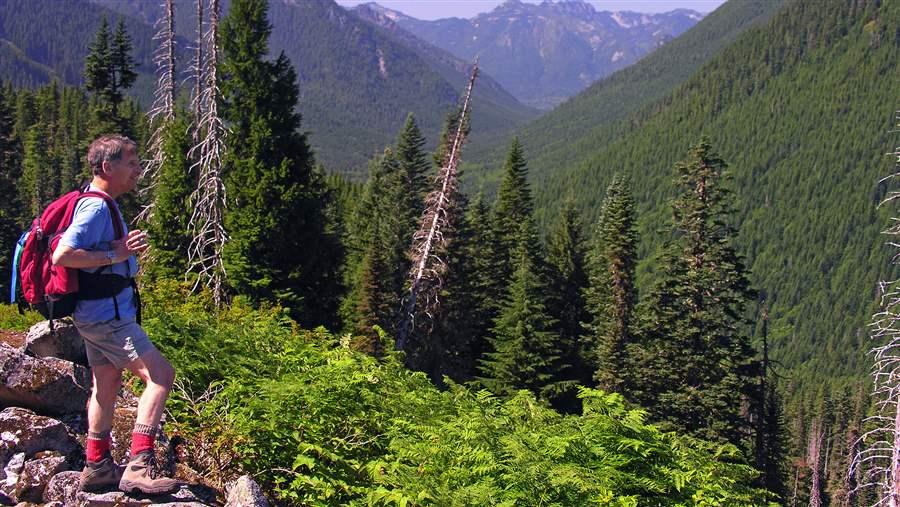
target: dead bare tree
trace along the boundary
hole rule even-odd
[[[198,80],[202,78],[197,104],[202,112],[197,124],[197,137],[200,141],[191,148],[188,157],[195,161],[190,169],[198,174],[197,186],[190,199],[193,211],[189,224],[192,235],[188,258],[188,271],[197,275],[194,286],[195,290],[202,284],[210,288],[217,306],[223,302],[225,273],[223,258],[223,247],[228,238],[224,226],[224,215],[226,198],[222,172],[227,130],[218,113],[218,104],[221,93],[217,82],[218,50],[217,46],[220,8],[219,0],[209,0],[209,24],[201,44],[205,49],[202,71],[198,68]]]
[[[879,499],[874,505],[900,506],[900,280],[880,281],[881,306],[880,311],[873,315],[871,337],[877,342],[870,352],[874,356],[873,371],[873,395],[876,400],[876,414],[865,420],[876,428],[863,434],[857,446],[859,450],[851,464],[849,475],[860,478],[854,491],[866,488],[873,488],[879,491]],[[884,183],[900,178],[900,145],[887,155],[894,157],[894,171],[879,182]],[[891,226],[882,233],[895,238],[900,235],[900,218],[894,217]],[[896,250],[891,261],[895,264],[900,263],[900,241],[893,239],[886,243]],[[889,192],[879,206],[891,203],[900,198],[900,191]],[[895,115],[895,133],[900,131],[900,110]]]
[[[203,112],[201,98],[204,79],[203,67],[204,67],[204,0],[196,0],[197,16],[197,42],[194,61],[189,70],[189,79],[193,79],[194,85],[192,96],[192,109],[193,113],[192,130],[192,143],[195,147],[200,141],[200,121]]]
[[[412,266],[410,273],[410,287],[401,304],[402,309],[397,330],[396,346],[398,350],[404,350],[416,324],[416,314],[422,314],[431,318],[439,304],[437,297],[447,265],[440,256],[441,248],[448,240],[448,234],[453,227],[451,210],[456,203],[458,188],[458,175],[457,168],[466,134],[472,93],[478,73],[478,64],[476,59],[464,97],[461,111],[456,124],[456,131],[441,167],[435,179],[436,188],[427,197],[419,228],[413,237],[411,252]]]
[[[175,34],[174,0],[165,0],[163,6],[165,14],[157,22],[157,32],[152,40],[159,41],[153,57],[156,66],[157,82],[154,101],[147,115],[151,131],[146,158],[141,179],[146,182],[141,191],[142,195],[150,195],[157,184],[157,176],[165,158],[163,147],[166,128],[171,124],[175,114],[174,108],[176,91],[175,82],[175,51],[176,47]],[[152,216],[153,202],[151,199],[134,220],[137,222],[149,220]]]
[[[824,436],[824,431],[821,426],[821,419],[815,419],[810,429],[807,453],[807,464],[810,470],[810,484],[809,507],[821,507],[822,503],[821,476],[821,452]]]

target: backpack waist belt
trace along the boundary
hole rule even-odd
[[[85,300],[95,300],[109,298],[113,299],[116,320],[120,320],[119,308],[116,296],[127,287],[131,287],[133,290],[137,312],[136,319],[137,323],[141,324],[141,307],[140,296],[136,282],[134,278],[113,274],[98,274],[79,270],[78,274],[79,280],[79,284],[78,299]]]

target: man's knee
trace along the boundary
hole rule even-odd
[[[97,367],[93,369],[93,378],[94,382],[93,389],[93,396],[101,406],[108,406],[114,403],[122,384],[122,372],[110,365],[108,366]]]

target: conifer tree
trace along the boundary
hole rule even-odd
[[[755,378],[759,371],[748,337],[747,303],[754,298],[742,260],[732,245],[736,232],[730,224],[730,195],[726,187],[726,164],[712,149],[705,139],[690,149],[689,159],[676,165],[677,183],[680,193],[673,203],[673,223],[676,239],[668,244],[659,262],[664,269],[659,281],[642,305],[639,346],[628,350],[635,384],[632,393],[656,420],[667,426],[710,440],[731,442],[749,452],[751,448],[749,421],[741,406],[757,398]]]
[[[194,182],[190,172],[190,161],[187,156],[191,143],[186,112],[181,111],[177,116],[162,126],[160,130],[160,143],[161,163],[157,169],[153,198],[153,212],[150,216],[145,228],[152,246],[151,259],[147,266],[147,273],[155,277],[174,278],[179,277],[187,271],[188,250],[191,240],[189,224],[190,211],[188,205]]]
[[[231,124],[232,131],[227,160],[226,186],[229,200],[224,221],[231,237],[224,250],[226,268],[235,289],[255,301],[276,301],[291,309],[293,315],[306,325],[332,324],[337,311],[337,269],[341,255],[337,240],[328,230],[325,213],[328,196],[323,176],[315,170],[313,159],[306,137],[300,130],[301,116],[295,111],[298,95],[295,72],[283,52],[274,62],[266,60],[271,27],[267,19],[268,6],[266,0],[237,0],[232,3],[228,16],[222,21],[220,38],[224,55],[222,66],[223,117]]]
[[[625,380],[625,351],[629,340],[633,309],[636,302],[635,275],[637,239],[634,204],[627,178],[616,175],[608,188],[596,227],[594,243],[589,258],[590,283],[584,294],[590,317],[585,326],[586,333],[583,338],[585,361],[593,367],[593,379],[602,390],[622,392]]]
[[[52,161],[49,156],[50,151],[47,142],[49,137],[46,126],[41,123],[37,123],[28,129],[24,142],[24,151],[22,165],[22,176],[19,188],[20,195],[26,207],[26,214],[33,217],[38,216],[43,209],[52,200],[50,185],[54,182],[49,174],[53,166]]]
[[[559,371],[558,376],[587,385],[591,379],[593,373],[581,360],[582,355],[579,344],[583,322],[587,320],[586,306],[583,293],[587,286],[585,259],[586,254],[581,222],[573,199],[566,199],[557,224],[550,232],[548,239],[548,262],[550,274],[550,291],[548,299],[551,315],[558,321],[559,347],[565,364],[569,365],[568,371]],[[571,399],[566,401],[563,409],[570,412],[575,411],[578,403],[573,390]]]
[[[528,180],[528,171],[523,151],[518,138],[514,138],[508,152],[503,171],[503,177],[498,192],[493,221],[494,225],[494,232],[500,248],[497,253],[502,258],[508,258],[515,247],[519,233],[520,226],[527,218],[532,216],[533,208],[533,202]],[[512,272],[507,269],[501,273],[500,279],[505,283]]]
[[[370,176],[353,224],[354,243],[360,256],[354,279],[350,281],[350,302],[353,306],[353,314],[349,315],[355,324],[355,331],[365,335],[372,335],[372,325],[377,324],[390,333],[399,307],[402,278],[398,271],[409,266],[404,254],[403,241],[407,236],[405,210],[396,205],[403,196],[402,174],[397,160],[390,149],[386,149],[383,155],[371,163]]]
[[[21,174],[21,168],[19,158],[19,144],[14,134],[14,120],[12,112],[12,100],[11,89],[3,85],[0,89],[0,195],[5,196],[0,205],[0,266],[10,266],[12,261],[12,254],[15,243],[24,225],[19,223],[19,218],[22,214],[21,205],[17,184]],[[0,273],[0,298],[5,299],[9,292],[9,277],[4,273]]]
[[[557,323],[550,313],[546,299],[549,287],[541,246],[533,219],[529,215],[519,227],[517,239],[511,259],[513,276],[489,340],[492,349],[481,361],[481,383],[494,392],[500,394],[509,394],[519,389],[527,389],[547,400],[553,399],[568,386],[558,380],[558,372],[564,367],[561,363],[562,356],[558,346],[558,335],[554,330]]]
[[[134,71],[135,63],[131,54],[133,45],[121,18],[118,23],[114,34],[110,34],[108,22],[104,17],[86,58],[84,74],[86,88],[95,94],[96,99],[94,131],[105,132],[116,130],[132,137],[130,115],[121,115],[119,110],[124,98],[124,91],[132,86],[137,76]]]
[[[427,173],[431,167],[427,154],[424,148],[426,142],[416,122],[413,114],[410,112],[398,137],[396,148],[396,156],[402,177],[404,200],[402,204],[407,214],[409,237],[406,243],[406,247],[411,243],[411,239],[422,213],[424,206],[424,199],[428,189]]]

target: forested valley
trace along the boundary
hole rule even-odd
[[[167,0],[168,12],[151,41],[112,17],[94,35],[78,86],[42,81],[21,67],[3,67],[0,108],[0,268],[9,274],[20,235],[52,200],[87,181],[86,147],[99,133],[118,132],[136,139],[146,169],[139,190],[122,201],[123,213],[150,236],[151,250],[141,259],[145,328],[179,373],[165,429],[192,443],[185,463],[194,479],[220,486],[245,472],[255,476],[275,505],[891,505],[899,486],[891,455],[898,411],[890,345],[876,357],[865,352],[896,339],[892,256],[896,191],[900,29],[900,5],[878,0],[789,0],[754,9],[732,0],[721,9],[754,20],[722,24],[721,42],[686,74],[652,81],[645,94],[591,115],[598,98],[621,92],[622,81],[643,79],[639,62],[521,129],[518,136],[486,135],[495,145],[478,145],[479,163],[467,162],[467,143],[477,144],[477,63],[457,107],[447,108],[441,137],[429,140],[412,112],[391,142],[369,160],[364,182],[318,162],[301,117],[303,63],[271,50],[272,18],[268,0],[200,1],[201,11],[179,12],[204,28],[173,32],[176,2]],[[135,100],[136,51],[155,62],[157,82],[149,107]],[[23,330],[40,319],[37,314],[2,305],[0,330]],[[699,37],[722,19],[713,14],[681,37]],[[16,296],[16,287],[4,273],[0,294]]]

